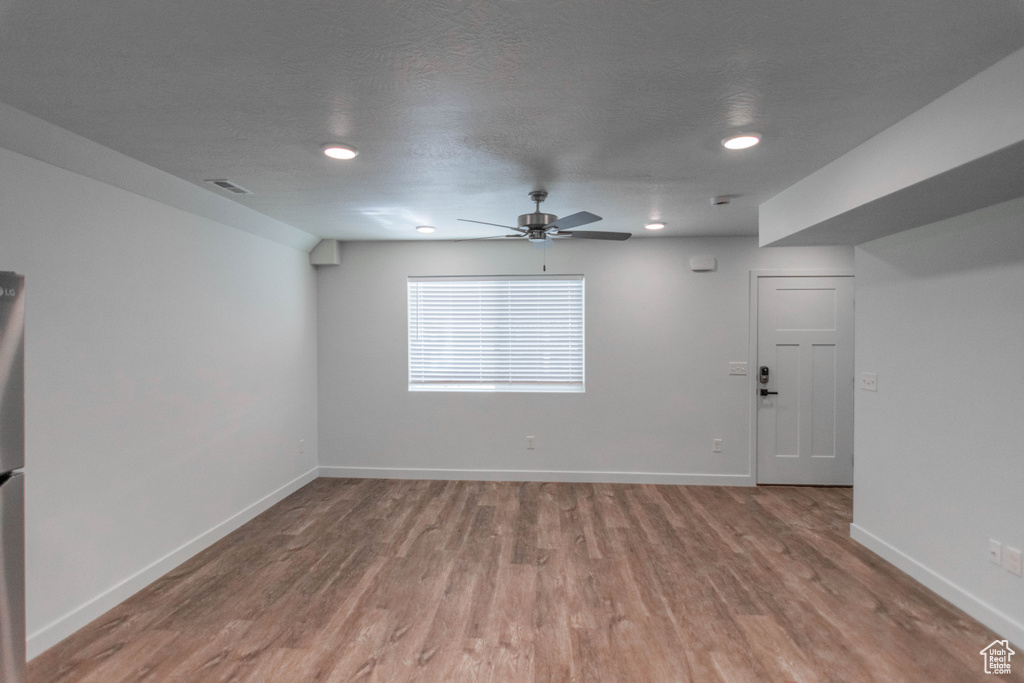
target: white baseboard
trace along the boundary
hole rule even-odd
[[[850,537],[857,541],[919,582],[997,633],[1002,638],[1006,638],[1020,648],[1024,648],[1024,625],[1005,614],[873,534],[854,524],[850,524]],[[986,644],[982,643],[978,649]]]
[[[753,486],[757,483],[752,475],[653,473],[643,472],[578,471],[459,469],[427,469],[327,466],[319,466],[319,473],[321,477],[441,480],[496,481],[524,481],[588,483],[634,483],[680,485],[738,486]]]
[[[27,639],[27,656],[30,660],[125,600],[160,577],[241,526],[317,477],[317,467],[309,471],[274,491],[217,525],[70,612],[29,635]]]

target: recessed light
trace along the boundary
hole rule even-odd
[[[421,233],[428,234],[434,233],[436,229],[431,226],[418,226],[415,230]]]
[[[651,222],[643,226],[649,230],[661,230],[666,227],[666,223],[662,222]]]
[[[324,154],[334,159],[347,160],[355,158],[358,154],[358,150],[354,147],[350,145],[339,143],[330,143],[323,145]]]
[[[742,133],[723,139],[721,144],[728,149],[735,150],[750,148],[760,143],[761,137],[758,133]]]

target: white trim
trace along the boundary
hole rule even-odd
[[[850,526],[850,537],[957,607],[993,630],[1002,638],[1006,638],[1019,647],[1024,648],[1024,625],[969,592],[870,532],[852,522]]]
[[[27,637],[27,656],[30,660],[130,597],[165,574],[227,535],[300,488],[317,478],[317,468],[313,468],[230,517],[90,600],[31,634]]]
[[[748,356],[749,432],[749,476],[756,484],[757,470],[757,394],[758,318],[758,279],[762,277],[855,277],[855,270],[851,268],[835,268],[831,269],[758,269],[750,271],[749,282]]]
[[[736,486],[754,486],[753,478],[745,474],[705,474],[591,471],[508,470],[470,469],[433,469],[327,466],[319,466],[320,477],[345,478],[412,479],[431,480],[508,481],[562,482],[581,483],[632,483],[678,485]]]

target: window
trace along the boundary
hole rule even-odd
[[[584,388],[583,276],[410,277],[408,281],[409,329],[409,391],[478,391],[583,392]]]

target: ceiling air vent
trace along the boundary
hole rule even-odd
[[[208,179],[203,182],[210,183],[234,194],[241,195],[252,195],[254,193],[226,179]]]

